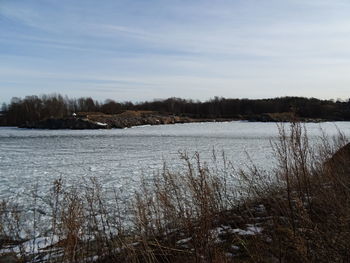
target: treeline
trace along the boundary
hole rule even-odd
[[[350,99],[346,101],[321,100],[313,98],[293,97],[286,97],[267,99],[229,99],[216,97],[204,102],[174,98],[170,98],[165,100],[140,103],[134,106],[137,109],[170,112],[179,115],[183,114],[195,118],[239,118],[268,113],[279,113],[292,112],[297,116],[303,118],[314,118],[330,120],[350,120]]]
[[[2,104],[0,120],[0,125],[16,126],[21,125],[27,122],[32,122],[42,120],[49,118],[61,118],[70,116],[75,112],[100,112],[106,114],[117,114],[127,110],[147,110],[160,112],[195,118],[232,118],[243,119],[248,117],[266,113],[279,113],[292,112],[297,116],[302,118],[332,120],[350,120],[350,99],[346,101],[321,100],[313,98],[293,97],[285,97],[269,99],[229,99],[216,97],[205,102],[175,98],[170,98],[163,100],[158,100],[135,103],[129,102],[117,102],[111,99],[101,102],[89,97],[80,98],[76,99],[56,94],[51,95],[33,96],[27,96],[23,99],[14,97],[9,104]]]

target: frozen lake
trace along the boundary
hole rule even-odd
[[[235,164],[240,165],[248,162],[247,152],[255,164],[269,170],[273,165],[270,141],[275,139],[278,133],[276,123],[226,122],[224,123],[199,123],[137,127],[128,129],[98,130],[32,130],[13,128],[0,128],[0,198],[25,198],[23,194],[37,185],[41,193],[47,192],[53,180],[61,177],[69,184],[73,184],[82,178],[93,176],[98,177],[105,188],[111,187],[122,188],[126,191],[131,191],[137,186],[141,176],[151,176],[161,168],[164,160],[175,169],[179,163],[179,151],[186,151],[191,155],[196,151],[200,153],[204,160],[210,160],[213,148],[218,152],[225,151],[227,158]],[[336,123],[307,123],[306,127],[311,138],[316,138],[320,133],[320,126],[329,135],[337,135],[337,127],[348,136],[350,135],[350,122],[338,122]]]

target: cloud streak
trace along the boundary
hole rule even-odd
[[[288,95],[315,96],[323,98],[347,98],[345,90],[350,84],[348,74],[350,62],[350,16],[350,3],[341,0],[329,1],[270,0],[266,1],[248,0],[230,1],[226,0],[191,2],[180,0],[168,2],[157,0],[129,2],[125,0],[96,2],[91,0],[80,1],[43,1],[39,0],[17,1],[4,0],[0,9],[0,77],[0,88],[3,90],[10,85],[11,89],[3,93],[1,100],[9,100],[13,93],[25,95],[40,91],[44,93],[65,91],[69,94],[85,96],[94,91],[98,98],[105,99],[107,95],[111,97],[136,100],[175,96],[205,99],[215,95],[230,97],[267,97]]]

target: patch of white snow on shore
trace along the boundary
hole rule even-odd
[[[108,124],[107,123],[95,122],[97,125],[102,126],[107,126]]]

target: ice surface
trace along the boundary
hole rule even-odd
[[[148,180],[163,166],[163,161],[167,161],[169,168],[178,169],[182,164],[179,157],[179,151],[187,151],[192,157],[196,150],[201,154],[201,160],[210,162],[213,148],[219,153],[224,150],[227,158],[235,165],[240,166],[248,162],[247,152],[251,160],[256,164],[266,169],[271,169],[274,164],[271,160],[272,155],[270,141],[277,137],[277,127],[275,123],[226,122],[224,123],[198,123],[135,127],[131,129],[91,130],[36,130],[12,128],[0,128],[0,199],[11,199],[21,204],[23,209],[32,214],[36,210],[44,221],[50,216],[46,214],[45,202],[37,203],[36,207],[32,207],[28,200],[32,200],[36,196],[41,200],[45,200],[50,192],[53,180],[61,178],[69,185],[73,185],[92,176],[97,177],[106,192],[110,191],[110,197],[114,197],[112,190],[117,188],[121,197],[127,200],[134,191],[138,189],[141,178]],[[320,125],[327,134],[337,134],[337,129],[334,123],[306,123],[311,138],[320,135]],[[347,135],[350,135],[350,122],[338,122],[337,127]]]

